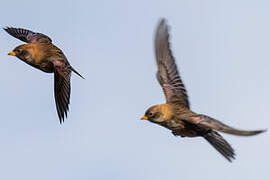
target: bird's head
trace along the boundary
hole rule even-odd
[[[24,61],[28,61],[28,62],[32,61],[33,57],[32,56],[32,50],[30,46],[27,45],[29,44],[24,44],[19,46],[18,46],[13,50],[9,53],[8,54],[8,55],[15,56]]]
[[[166,116],[166,112],[164,110],[166,109],[162,106],[164,105],[157,105],[150,107],[145,113],[143,117],[142,116],[141,120],[148,120],[155,123],[161,123],[165,121],[166,121],[167,117]]]

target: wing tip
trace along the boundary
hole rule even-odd
[[[67,116],[69,111],[69,106],[68,105],[70,104],[68,103],[66,108],[62,109],[61,110],[59,106],[59,110],[57,106],[57,112],[60,124],[63,124],[65,120],[66,118],[67,120]]]
[[[257,130],[253,131],[254,133],[254,135],[264,133],[268,131],[268,129],[260,129],[262,130]]]
[[[168,27],[167,20],[164,18],[160,18],[158,25],[156,34],[159,35],[159,36],[164,34],[167,35],[169,30],[169,25]]]
[[[214,131],[212,131],[202,136],[222,155],[222,156],[230,162],[232,162],[235,158],[236,154],[234,149],[232,147],[220,134]]]
[[[163,17],[162,16],[159,20],[159,24],[162,25],[166,25],[167,23],[167,19]]]
[[[6,26],[2,28],[2,29],[8,33],[11,33],[9,32],[12,28],[13,30],[13,27]]]
[[[155,45],[156,50],[157,48],[159,49],[161,49],[159,48],[164,49],[162,48],[165,44],[163,43],[165,42],[169,44],[169,28],[170,28],[167,23],[167,20],[165,18],[161,18],[158,23],[154,37]],[[162,47],[160,47],[161,45]]]
[[[64,119],[60,118],[59,117],[60,124],[61,126],[64,122]]]
[[[19,29],[21,28],[17,28],[10,26],[6,26],[2,28],[6,31]]]
[[[63,124],[64,123],[66,118],[67,118],[67,116],[68,108],[62,115],[58,113],[59,120],[60,124]]]

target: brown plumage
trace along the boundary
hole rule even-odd
[[[63,52],[57,47],[53,44],[51,39],[47,36],[43,34],[30,31],[25,29],[8,27],[3,29],[12,36],[21,40],[27,43],[20,45],[13,50],[9,54],[17,57],[26,63],[44,72],[49,73],[54,73],[54,87],[55,101],[58,115],[60,123],[64,122],[65,117],[67,117],[67,113],[69,109],[70,97],[70,78],[72,70],[78,75],[83,78],[69,63]]]
[[[174,58],[170,49],[168,27],[165,19],[162,19],[158,25],[155,37],[155,48],[156,62],[158,67],[157,78],[164,92],[166,99],[166,103],[150,107],[146,112],[142,119],[158,124],[170,130],[175,136],[188,137],[196,137],[198,136],[203,137],[218,151],[228,160],[230,161],[236,157],[233,149],[230,145],[217,131],[240,136],[249,136],[258,134],[263,132],[266,130],[259,130],[251,131],[239,130],[226,125],[219,121],[208,116],[196,113],[191,110],[186,89],[180,77]]]

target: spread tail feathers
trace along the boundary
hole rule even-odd
[[[220,153],[230,162],[232,162],[232,159],[235,159],[235,154],[234,150],[231,146],[221,135],[214,131],[211,131],[206,134],[202,136]]]
[[[211,128],[210,129],[226,133],[241,136],[250,136],[262,133],[266,131],[267,130],[252,130],[254,131],[241,130],[231,127],[217,120],[205,115],[201,115],[199,116],[200,120],[199,123],[197,125],[201,127],[207,128]]]

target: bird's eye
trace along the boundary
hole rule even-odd
[[[26,56],[28,55],[28,51],[24,50],[22,52],[21,50],[21,55]]]
[[[21,49],[18,49],[16,50],[19,55],[22,51],[21,50]]]
[[[151,112],[147,115],[150,117],[154,116],[153,115],[153,113]]]

